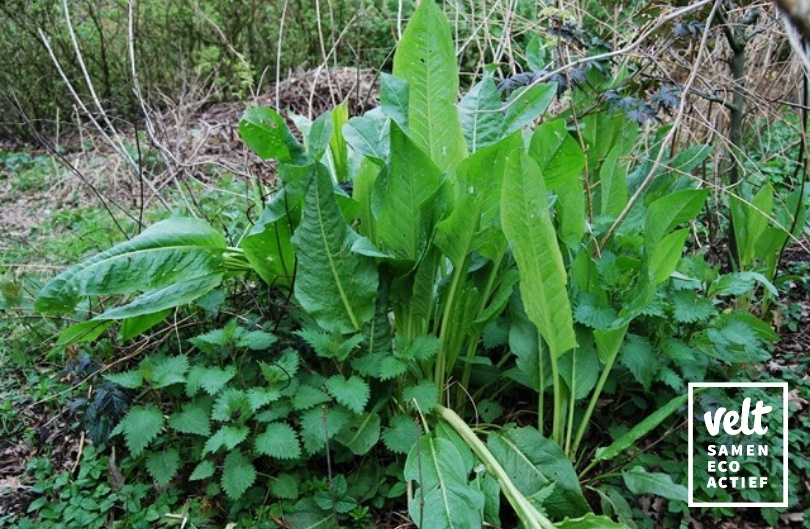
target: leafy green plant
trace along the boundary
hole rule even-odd
[[[43,288],[35,306],[43,312],[72,312],[83,296],[131,296],[126,305],[106,307],[100,314],[63,331],[62,342],[82,340],[122,319],[121,333],[131,337],[164,319],[172,308],[191,303],[201,307],[237,273],[296,302],[272,324],[244,314],[191,339],[195,353],[149,355],[134,369],[107,377],[113,383],[149,396],[134,404],[114,430],[160,487],[179,479],[208,482],[208,494],[224,493],[234,512],[256,500],[260,475],[275,475],[270,492],[290,516],[335,525],[359,514],[363,502],[403,494],[403,486],[371,489],[361,471],[330,472],[325,484],[305,488],[304,462],[315,457],[344,462],[386,448],[392,461],[406,455],[400,478],[417,484],[407,506],[417,526],[436,528],[500,523],[499,498],[503,494],[524,526],[534,528],[627,527],[625,511],[612,510],[622,522],[591,512],[578,480],[628,450],[682,406],[685,398],[669,394],[643,422],[635,417],[593,456],[587,434],[603,394],[620,394],[627,385],[647,392],[655,382],[680,391],[688,380],[703,379],[710,367],[762,358],[761,343],[773,338],[771,329],[745,312],[717,310],[724,296],[738,296],[752,289],[758,276],[741,274],[722,276],[699,256],[683,258],[690,230],[681,226],[696,219],[708,194],[685,176],[709,153],[698,146],[665,158],[656,150],[632,168],[640,128],[620,112],[599,108],[568,123],[565,116],[534,125],[558,93],[555,84],[529,85],[512,91],[504,101],[488,74],[458,102],[458,72],[449,25],[437,4],[426,0],[414,13],[394,56],[394,75],[382,75],[381,106],[351,120],[342,105],[312,121],[296,118],[304,143],[298,141],[276,110],[250,107],[239,124],[242,138],[262,159],[277,159],[280,186],[257,221],[233,247],[204,221],[176,218],[157,223],[139,235],[64,271]],[[471,428],[466,402],[468,397],[493,424],[505,411],[496,398],[531,392],[538,423]],[[633,493],[683,499],[683,487],[655,469],[623,469],[623,484]],[[654,185],[639,192],[639,176],[651,172],[654,158],[666,160]],[[596,96],[576,93],[576,103],[595,104]],[[604,74],[591,72],[595,87],[607,84]],[[163,400],[164,394],[183,399],[179,407]],[[375,463],[368,472],[387,474],[384,464]]]

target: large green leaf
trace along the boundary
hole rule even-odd
[[[534,122],[548,107],[555,98],[557,85],[553,83],[545,83],[532,86],[524,87],[517,90],[510,97],[504,120],[504,134],[510,134]]]
[[[496,142],[502,137],[504,114],[500,109],[502,105],[500,94],[494,81],[490,75],[486,75],[483,79],[469,90],[459,103],[458,107],[462,129],[469,151],[474,152],[481,148]]]
[[[396,50],[393,69],[394,75],[407,81],[409,89],[408,120],[408,132],[418,146],[425,150],[441,170],[452,170],[467,154],[466,143],[462,132],[456,104],[458,91],[458,72],[454,45],[449,25],[440,7],[432,0],[422,1],[409,21]]]
[[[607,447],[597,449],[595,457],[595,461],[611,460],[635,444],[640,439],[646,435],[655,428],[668,417],[684,405],[688,399],[688,395],[684,394],[675,397],[666,404],[648,416],[629,431],[622,435]]]
[[[512,482],[523,495],[530,497],[545,487],[553,485],[553,490],[543,502],[543,506],[552,517],[569,516],[581,516],[590,510],[582,494],[577,475],[570,460],[555,442],[542,436],[537,430],[531,427],[523,428],[509,428],[497,434],[490,434],[487,441],[487,446],[506,472]]]
[[[413,521],[422,529],[467,529],[481,526],[481,512],[484,506],[484,498],[482,493],[469,486],[467,476],[469,472],[459,451],[451,440],[424,436],[409,454],[405,465],[404,478],[420,483],[420,488],[409,503],[409,512]]]
[[[523,151],[515,151],[508,159],[501,200],[503,230],[512,245],[512,249],[521,277],[520,288],[521,296],[528,317],[537,327],[547,344],[552,355],[558,357],[576,346],[571,307],[566,288],[567,278],[555,231],[551,221],[542,175],[536,163]]]
[[[245,110],[239,125],[239,132],[245,142],[260,158],[265,159],[273,158],[285,162],[291,161],[303,155],[303,148],[291,133],[284,120],[277,112],[267,107],[253,107]]]
[[[682,223],[693,220],[700,211],[708,194],[708,189],[695,190],[690,188],[672,193],[654,201],[649,206],[645,216],[644,227],[645,251],[650,252],[673,228]]]
[[[341,332],[361,331],[363,323],[373,316],[378,279],[376,267],[372,259],[352,252],[350,247],[358,237],[346,223],[337,205],[331,179],[326,168],[320,164],[314,164],[300,224],[291,239],[298,256],[298,268],[294,289],[295,295],[300,304],[324,329]]]
[[[183,302],[187,302],[205,294],[218,284],[225,270],[223,259],[226,243],[225,238],[203,221],[196,219],[174,218],[154,224],[139,235],[66,270],[46,284],[36,300],[35,309],[45,313],[62,313],[72,311],[82,296],[128,294],[156,289],[168,289],[164,294],[173,294],[171,304],[161,303],[153,298],[146,299],[139,303],[139,310],[125,314],[119,313],[116,318],[155,312]],[[198,282],[211,286],[207,291],[192,291],[181,286]]]
[[[403,259],[415,261],[422,252],[430,234],[429,228],[433,218],[429,211],[424,211],[426,206],[436,204],[432,200],[438,191],[442,183],[441,171],[428,157],[397,125],[392,123],[391,128],[391,159],[390,172],[377,225],[377,232],[387,248]]]
[[[291,196],[288,187],[284,187],[273,198],[251,230],[243,239],[240,244],[250,265],[268,285],[281,286],[290,286],[295,269],[295,253],[291,243],[292,231],[291,220],[287,212],[297,208],[294,191]]]
[[[630,529],[625,524],[612,521],[609,517],[602,515],[598,515],[588,512],[585,516],[573,519],[565,518],[563,521],[553,524],[560,529]]]
[[[632,493],[640,495],[643,494],[651,494],[671,500],[677,501],[686,502],[688,493],[687,488],[682,485],[674,483],[671,476],[667,474],[655,472],[648,472],[642,467],[638,466],[627,471],[623,471],[622,474],[625,484]]]
[[[573,179],[577,179],[584,167],[585,158],[579,145],[566,129],[565,119],[557,119],[542,124],[535,129],[529,147],[529,154],[538,165],[542,172],[546,187],[553,191],[560,185]]]
[[[404,131],[408,131],[408,121],[409,87],[407,81],[386,73],[380,73],[380,109],[399,126]]]

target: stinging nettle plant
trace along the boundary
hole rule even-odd
[[[194,436],[202,446],[190,479],[208,479],[220,469],[226,496],[237,501],[257,480],[256,462],[264,455],[287,471],[286,459],[301,461],[332,449],[358,456],[373,451],[380,441],[393,453],[407,454],[403,478],[419,484],[409,501],[409,514],[420,528],[479,527],[484,522],[499,525],[499,498],[502,493],[525,528],[619,528],[627,526],[591,512],[578,480],[600,462],[615,458],[685,404],[679,395],[591,458],[584,440],[598,402],[619,360],[645,388],[656,374],[644,367],[660,360],[630,328],[636,319],[658,316],[662,292],[672,279],[691,280],[683,255],[689,230],[681,227],[698,216],[707,194],[682,176],[706,150],[677,159],[636,203],[630,204],[634,179],[630,166],[640,129],[620,113],[598,112],[578,117],[578,128],[569,128],[566,114],[533,127],[557,94],[556,84],[528,85],[512,92],[505,103],[489,73],[458,102],[458,71],[449,24],[435,2],[423,1],[413,15],[395,52],[393,75],[382,74],[380,107],[352,119],[342,105],[312,121],[295,118],[305,140],[301,145],[275,110],[248,108],[238,128],[244,140],[262,159],[278,159],[279,188],[257,221],[234,248],[205,221],[176,218],[157,223],[138,236],[65,271],[43,287],[35,307],[45,313],[72,312],[84,296],[128,296],[132,298],[64,331],[59,343],[94,339],[115,320],[122,320],[122,336],[129,338],[160,322],[172,308],[198,301],[235,274],[247,274],[295,298],[289,337],[230,324],[191,340],[202,360],[192,367],[187,356],[147,358],[137,370],[108,377],[120,386],[132,389],[182,387],[190,401],[166,421],[156,403],[134,405],[117,429],[135,457],[145,454],[148,471],[163,486],[179,473],[184,463],[169,436]],[[499,417],[493,396],[515,385],[536,393],[537,426],[472,427],[465,420],[469,400]],[[625,483],[635,493],[653,492],[678,500],[686,493],[665,476],[638,468],[624,474]],[[337,511],[315,498],[315,504],[328,522]],[[239,365],[234,349],[251,351],[252,363]],[[665,366],[667,380],[676,385],[686,378]],[[631,212],[615,231],[610,229],[628,205]],[[748,322],[731,312],[722,322]]]

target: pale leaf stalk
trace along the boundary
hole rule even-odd
[[[436,403],[433,410],[455,430],[486,467],[488,472],[496,478],[505,496],[526,528],[531,529],[556,529],[552,522],[536,509],[529,501],[517,488],[511,480],[506,472],[486,446],[476,435],[468,425],[453,411]]]

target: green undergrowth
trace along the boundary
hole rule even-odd
[[[201,195],[204,214],[155,219],[140,234],[89,253],[42,285],[27,301],[51,332],[47,357],[100,366],[91,391],[72,395],[70,407],[92,450],[85,453],[77,475],[53,474],[42,461],[32,463],[31,474],[38,484],[29,519],[52,520],[70,514],[71,523],[128,527],[143,523],[174,525],[188,513],[191,526],[367,528],[400,511],[424,529],[520,526],[529,529],[621,529],[688,526],[690,517],[730,514],[718,509],[703,512],[686,507],[683,417],[688,382],[752,379],[770,359],[777,333],[760,316],[763,298],[779,296],[773,281],[787,214],[768,186],[753,190],[751,200],[729,200],[742,257],[737,268],[728,270],[692,237],[705,231],[709,190],[694,176],[713,153],[709,145],[664,145],[670,128],[639,116],[637,107],[602,96],[633,76],[624,66],[600,65],[582,69],[588,83],[563,89],[555,82],[498,88],[490,68],[459,101],[459,73],[450,24],[436,3],[424,1],[409,22],[393,58],[393,74],[381,74],[381,106],[352,118],[343,104],[311,121],[296,115],[301,143],[276,110],[248,107],[238,128],[242,138],[259,158],[277,161],[278,187],[242,195]],[[790,508],[807,508],[795,488],[806,468],[798,463]],[[804,367],[791,370],[800,395],[807,392]],[[807,413],[794,405],[788,420],[804,425]],[[644,505],[660,497],[657,521]],[[553,116],[547,110],[556,98],[566,106]],[[758,500],[773,500],[778,491],[763,490]],[[807,439],[801,433],[791,440],[802,451]],[[11,521],[19,528],[30,522],[23,516]]]

